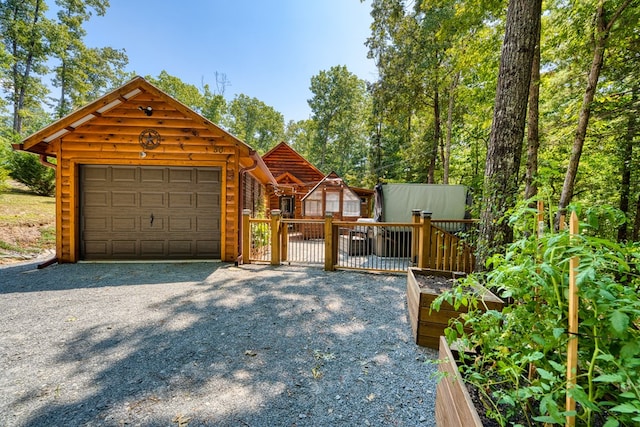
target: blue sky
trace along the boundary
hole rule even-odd
[[[148,0],[110,0],[110,7],[104,17],[94,16],[85,25],[87,32],[85,43],[92,47],[124,48],[129,58],[129,70],[143,76],[149,75],[156,76],[164,70],[186,82],[200,87],[203,81],[215,88],[215,72],[224,73],[230,84],[226,89],[225,96],[228,100],[241,93],[257,98],[283,114],[286,121],[307,119],[311,116],[307,101],[311,96],[309,89],[311,77],[336,65],[346,65],[348,69],[362,79],[372,81],[377,78],[374,63],[366,58],[367,49],[364,43],[370,32],[370,2],[357,0]]]

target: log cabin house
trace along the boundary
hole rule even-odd
[[[119,88],[26,138],[13,148],[39,154],[41,162],[56,169],[56,257],[58,262],[76,262],[82,260],[138,260],[205,259],[235,261],[240,257],[242,208],[248,208],[254,212],[264,208],[268,187],[277,184],[257,152],[243,142],[141,78],[137,77]]]
[[[285,142],[281,142],[261,157],[277,182],[277,186],[271,187],[273,191],[269,193],[269,209],[280,209],[283,217],[299,219],[303,218],[312,219],[324,218],[324,212],[331,211],[336,219],[353,220],[362,217],[369,217],[371,213],[371,204],[374,192],[372,190],[350,187],[335,172],[325,175],[289,145]]]

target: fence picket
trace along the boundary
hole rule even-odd
[[[409,266],[454,271],[472,272],[475,266],[473,248],[462,238],[445,230],[465,230],[476,221],[433,221],[428,212],[413,212],[412,223],[387,223],[336,221],[328,217],[322,220],[284,219],[272,212],[271,220],[243,218],[243,230],[242,241],[244,262],[271,262],[274,266],[283,263],[298,263],[323,265],[326,270],[342,268],[376,271],[388,271],[405,272]]]

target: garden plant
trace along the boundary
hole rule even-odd
[[[624,219],[618,210],[605,208],[583,210],[579,206],[573,206],[581,218],[580,233],[572,238],[567,231],[546,232],[541,236],[529,230],[536,230],[535,211],[524,208],[510,218],[519,238],[502,253],[488,259],[489,272],[470,275],[455,288],[443,294],[434,304],[434,310],[442,301],[469,306],[469,312],[453,322],[447,330],[447,340],[474,352],[460,352],[460,369],[466,384],[476,389],[482,407],[478,410],[498,425],[520,425],[565,424],[569,417],[578,425],[614,427],[640,425],[640,309],[638,267],[640,260],[640,247],[636,244],[621,244],[602,236]],[[571,257],[578,257],[579,263],[576,280],[579,298],[579,328],[577,334],[568,334],[568,300],[569,266]],[[477,283],[481,283],[508,302],[502,312],[477,310],[480,303],[467,289]],[[571,335],[578,335],[578,361],[576,385],[567,389],[567,344]],[[577,402],[575,411],[567,411],[565,405],[567,393]]]

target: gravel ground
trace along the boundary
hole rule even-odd
[[[0,267],[0,426],[312,426],[355,425],[434,426],[435,390],[436,352],[413,344],[405,306],[406,277],[342,271],[328,273],[317,268],[250,265],[238,267],[226,263],[62,264],[37,271],[35,262]]]

